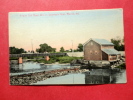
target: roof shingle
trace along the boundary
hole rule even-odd
[[[92,40],[101,45],[114,45],[114,44],[104,39],[99,39],[91,38],[91,39],[84,43],[83,45],[87,44],[88,42]]]
[[[104,39],[91,39],[98,43],[102,45],[114,45],[114,44]]]
[[[103,49],[101,50],[107,54],[111,55],[115,54],[119,54],[121,53],[114,49]]]

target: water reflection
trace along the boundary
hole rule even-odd
[[[104,69],[93,69],[88,72],[82,73],[70,73],[72,74],[68,73],[67,75],[63,76],[55,77],[41,81],[40,81],[34,84],[101,84],[118,83],[126,83],[126,71],[124,69],[119,71],[120,70]],[[10,72],[15,74],[16,73],[21,73],[34,71],[37,72],[35,71],[46,70],[46,71],[49,70],[58,69],[70,67],[68,68],[72,67],[68,64],[69,65],[62,65],[64,64],[60,65],[57,64],[53,65],[49,65],[41,64],[33,62],[26,62],[22,64],[11,64],[10,67],[11,72],[10,70]]]
[[[104,69],[103,70],[99,69],[95,69],[92,71],[90,72],[92,73],[88,72],[82,73],[78,73],[68,74],[63,76],[50,78],[42,81],[38,81],[37,83],[33,83],[33,85],[42,85],[46,84],[44,85],[51,84],[104,84],[119,83],[126,83],[126,71],[124,69],[119,72],[118,72],[114,70],[110,71],[112,70],[108,70]]]
[[[48,71],[46,70],[60,69],[66,68],[70,67],[70,64],[59,64],[61,65],[57,64],[52,65],[50,64],[41,64],[33,62],[26,62],[22,64],[10,64],[10,73],[15,73],[22,72],[20,73],[24,72],[37,71],[41,70]]]
[[[126,83],[126,71],[124,69],[119,71],[117,68],[116,70],[114,69],[115,70],[109,69],[96,69],[92,70],[90,72],[86,73],[85,74],[85,84],[102,84],[117,83]]]

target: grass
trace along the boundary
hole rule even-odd
[[[30,59],[32,61],[40,63],[51,64],[56,62],[63,63],[69,63],[74,60],[79,59],[83,59],[83,57],[73,57],[65,56],[61,56],[57,55],[59,56],[50,56],[50,60],[48,61],[46,61],[44,57],[25,57],[22,59]],[[18,60],[18,57],[13,57],[11,58],[9,59],[11,60]]]
[[[10,57],[10,60],[18,60],[18,57]]]
[[[65,56],[61,57],[61,56],[56,57],[58,56],[54,57],[56,56],[51,56],[49,61],[47,61],[43,58],[44,59],[32,59],[31,61],[37,62],[40,63],[51,64],[56,62],[63,63],[69,63],[74,60],[78,59],[82,59],[82,57],[71,57]]]
[[[80,57],[73,57],[63,56],[65,57],[61,57],[57,58],[57,61],[60,63],[69,63],[74,60],[79,59],[83,59]]]

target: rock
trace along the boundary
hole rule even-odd
[[[81,63],[87,65],[90,63],[86,60],[85,60]]]
[[[70,65],[72,65],[76,64],[77,60],[72,60],[74,61],[71,61]]]
[[[83,62],[83,60],[81,59],[77,59],[77,63],[80,64],[84,63]]]

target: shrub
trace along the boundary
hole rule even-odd
[[[10,57],[10,60],[18,60],[18,57]]]
[[[118,66],[118,68],[120,68],[125,69],[126,68],[126,64],[124,63]]]
[[[79,57],[71,57],[65,56],[63,57],[59,57],[58,59],[59,63],[69,63],[74,60],[78,59],[82,59]]]
[[[44,59],[39,59],[33,60],[35,59],[31,60],[39,63],[51,64],[56,62],[63,63],[69,63],[74,60],[78,59],[82,59],[84,57],[75,57],[63,56],[64,57],[58,56],[50,56],[50,60],[48,61],[47,61]]]

